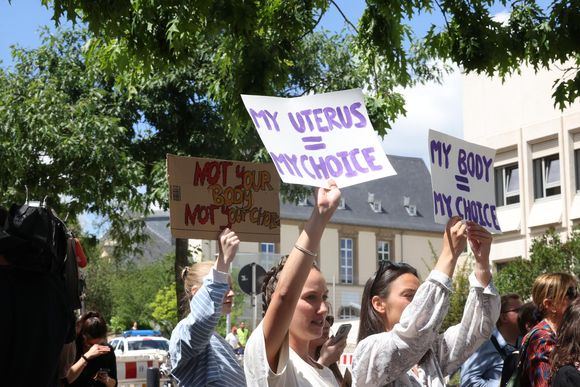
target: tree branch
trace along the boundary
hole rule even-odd
[[[330,0],[330,3],[335,6],[347,24],[349,24],[354,30],[357,34],[359,33],[358,29],[356,27],[347,17],[338,5],[334,0]]]

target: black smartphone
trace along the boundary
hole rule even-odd
[[[335,335],[332,339],[331,344],[334,344],[347,336],[353,325],[349,324],[342,324]]]

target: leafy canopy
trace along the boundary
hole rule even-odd
[[[394,84],[408,86],[416,76],[432,76],[429,59],[451,60],[466,71],[504,76],[518,70],[524,62],[537,69],[557,63],[566,67],[562,77],[555,80],[554,101],[561,109],[579,97],[580,83],[578,45],[580,41],[580,8],[576,2],[557,0],[549,4],[545,1],[469,0],[367,0],[356,33],[357,43],[354,52],[371,73],[386,71]],[[274,95],[276,88],[284,83],[290,67],[289,56],[303,37],[310,34],[329,7],[337,6],[336,2],[328,0],[314,0],[198,1],[155,0],[151,1],[110,2],[106,8],[101,3],[76,0],[42,0],[42,4],[53,7],[55,22],[62,17],[85,22],[96,37],[91,46],[104,46],[106,55],[101,58],[106,66],[123,67],[139,58],[136,73],[147,74],[169,64],[187,61],[193,48],[219,37],[220,42],[213,58],[222,78],[213,79],[212,90],[219,93],[226,90],[236,97],[241,92]],[[415,36],[410,21],[425,14],[433,14],[431,26],[425,36]],[[493,17],[500,10],[510,14],[506,22],[499,21]],[[254,68],[259,70],[263,77],[252,76]]]

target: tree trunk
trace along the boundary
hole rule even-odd
[[[188,239],[184,239],[176,238],[176,253],[175,266],[176,292],[178,311],[179,321],[185,317],[185,309],[182,304],[182,300],[184,296],[184,291],[183,282],[181,278],[181,273],[183,269],[188,265]]]

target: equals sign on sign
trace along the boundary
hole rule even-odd
[[[320,136],[311,136],[309,137],[304,137],[302,138],[302,142],[307,144],[303,147],[307,150],[314,150],[325,149],[327,145],[322,142],[322,137]]]
[[[457,182],[456,187],[460,190],[467,192],[470,192],[470,189],[468,185],[467,186],[468,182],[469,182],[467,177],[459,175],[455,175],[455,179]]]

